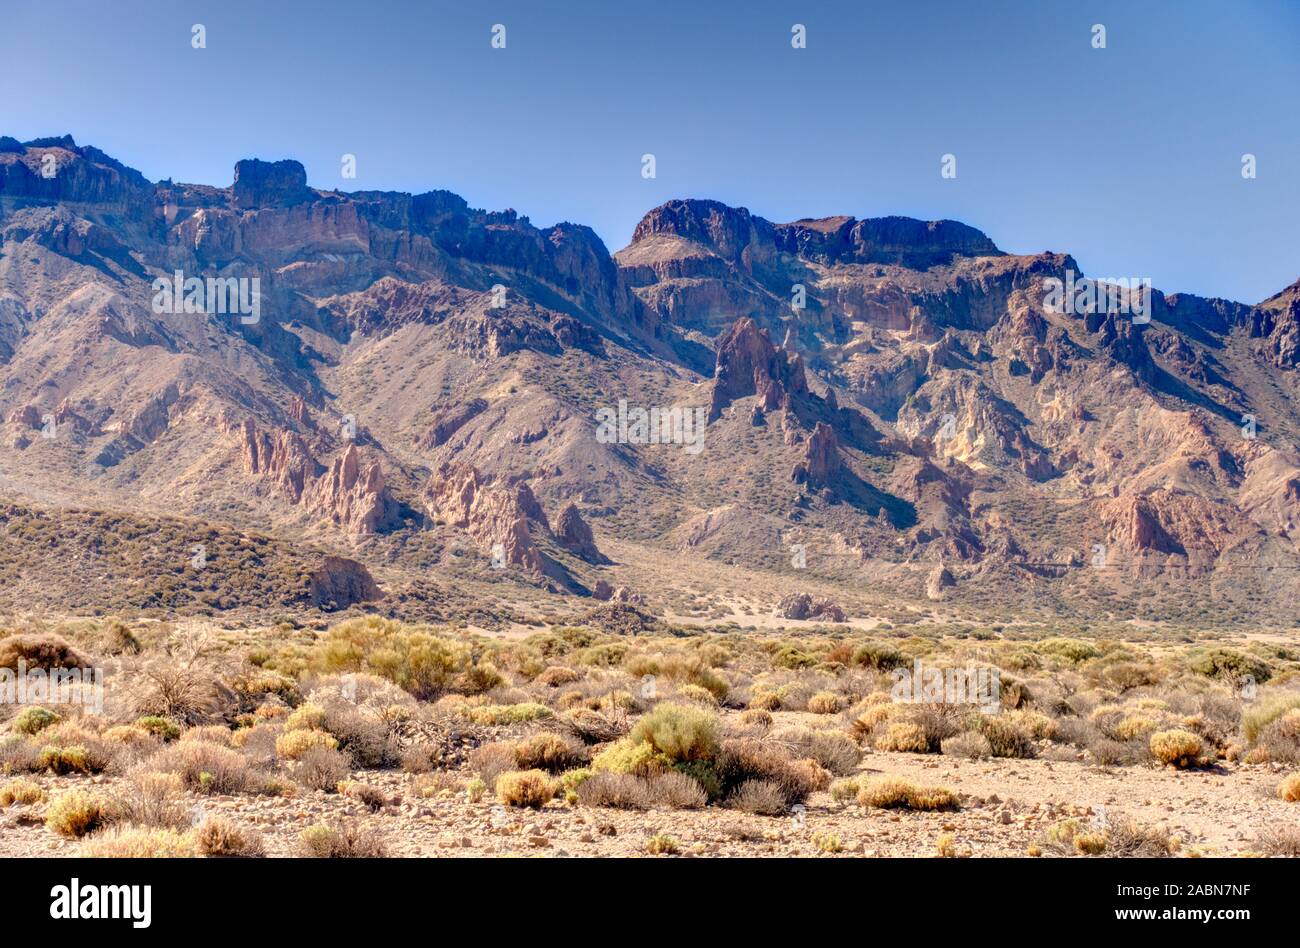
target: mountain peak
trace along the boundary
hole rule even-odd
[[[960,222],[948,220],[925,221],[901,216],[860,219],[846,215],[803,219],[776,225],[742,207],[734,208],[717,201],[697,199],[673,199],[653,209],[644,216],[633,233],[632,245],[659,235],[678,237],[707,247],[727,259],[737,261],[748,246],[776,250],[821,263],[892,263],[925,267],[950,261],[954,257],[1002,256],[1002,251],[981,231]]]
[[[313,192],[308,188],[306,170],[299,161],[288,159],[270,163],[259,159],[243,159],[236,163],[232,190],[236,207],[247,208],[271,205],[291,205],[305,202],[313,198]]]

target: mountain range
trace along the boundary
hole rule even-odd
[[[1088,279],[1068,253],[1006,254],[978,230],[956,221],[837,217],[778,223],[711,200],[672,200],[646,213],[628,246],[612,255],[590,228],[568,222],[541,229],[513,211],[478,211],[456,195],[313,189],[298,161],[240,160],[231,187],[151,181],[104,153],[66,136],[23,142],[0,136],[0,499],[0,609],[173,614],[235,611],[272,615],[356,609],[506,628],[593,609],[614,621],[879,621],[901,615],[1295,626],[1300,611],[1300,281],[1255,304],[1146,289],[1138,307],[1048,305],[1051,286]]]

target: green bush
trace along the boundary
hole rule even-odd
[[[16,732],[30,736],[57,722],[61,719],[59,714],[41,706],[32,706],[23,709],[14,719],[13,728]]]

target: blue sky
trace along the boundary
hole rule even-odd
[[[1300,3],[1046,0],[993,2],[562,2],[161,0],[7,2],[0,3],[0,133],[24,139],[66,132],[157,178],[226,185],[239,157],[298,158],[316,187],[415,191],[449,188],[481,208],[513,207],[542,227],[564,219],[592,225],[613,251],[625,245],[643,212],[669,198],[708,196],[778,221],[835,214],[958,219],[980,228],[1009,252],[1066,251],[1093,275],[1150,277],[1157,287],[1257,302],[1300,276]],[[1257,155],[1258,178],[1241,178],[1241,154]],[[357,155],[356,181],[339,176],[344,152]],[[807,25],[807,49],[790,48],[793,23]],[[207,26],[207,49],[190,48],[193,23]],[[1107,49],[1091,48],[1092,24],[1106,25]],[[640,177],[643,153],[657,156],[657,178]],[[957,179],[940,178],[940,159],[956,155]],[[506,49],[489,47],[494,23],[506,25]]]

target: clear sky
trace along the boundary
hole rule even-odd
[[[1256,302],[1300,278],[1300,3],[1293,0],[1123,0],[771,2],[767,0],[539,0],[444,3],[431,0],[39,0],[0,0],[0,133],[25,139],[67,132],[149,176],[225,186],[239,157],[298,158],[318,188],[456,191],[478,208],[514,208],[541,227],[566,219],[593,226],[613,251],[625,245],[643,212],[671,197],[713,197],[776,221],[836,214],[957,219],[982,229],[1006,251],[1069,251],[1092,275],[1150,277],[1157,287]],[[342,154],[357,155],[357,179],[340,178]],[[807,49],[790,47],[793,23],[807,26]],[[1241,178],[1242,154],[1256,155],[1258,178]],[[942,155],[956,155],[957,178],[940,177]],[[491,49],[491,27],[506,25],[506,49]],[[1093,23],[1106,25],[1106,49],[1091,48]],[[657,178],[640,176],[644,153],[657,156]],[[206,50],[190,46],[194,23],[206,26]]]

